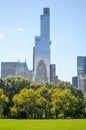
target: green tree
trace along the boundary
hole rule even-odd
[[[31,89],[25,88],[21,90],[19,94],[16,94],[13,98],[14,105],[12,109],[11,107],[11,111],[12,111],[14,107],[16,112],[17,109],[18,112],[25,111],[27,116],[27,120],[29,118],[33,118],[34,114],[33,115],[36,105],[36,95],[34,90],[30,88]]]
[[[72,95],[76,97],[78,100],[77,108],[75,113],[76,113],[74,118],[83,118],[84,114],[83,116],[84,103],[84,99],[82,91],[78,88],[74,87],[70,82],[62,82],[64,81],[60,82],[57,84],[57,88],[59,88],[61,90],[69,89],[71,91]]]
[[[4,80],[5,84],[4,82],[5,86],[4,84],[4,91],[7,96],[9,96],[10,99],[12,99],[12,97],[16,94],[20,92],[20,90],[27,87],[27,88],[30,87],[31,81],[28,79],[23,77],[19,77],[13,76],[11,77],[9,77]]]
[[[25,88],[29,88],[31,83],[32,82],[28,79],[23,77],[19,77],[13,76],[12,77],[8,77],[4,79],[4,85],[3,89],[5,94],[9,97],[9,104],[7,106],[5,111],[8,117],[10,116],[10,112],[9,114],[10,111],[9,108],[13,106],[13,104],[12,100],[13,96],[19,93],[21,89]]]
[[[4,86],[4,79],[0,78],[0,88],[2,88],[3,90]]]
[[[84,106],[83,113],[85,119],[86,117],[86,94],[84,94]]]
[[[55,89],[55,92],[52,96],[52,100],[51,105],[52,103],[52,109],[51,110],[54,116],[54,118],[59,118],[60,113],[62,116],[64,116],[64,118],[68,117],[69,116],[73,118],[75,113],[75,109],[76,111],[78,101],[76,97],[72,95],[70,90],[69,89],[61,90],[57,89],[56,91]]]
[[[5,109],[6,105],[9,101],[8,97],[4,94],[3,89],[0,88],[0,116],[3,117],[4,116],[5,118]]]
[[[47,87],[43,84],[41,87],[36,90],[37,100],[37,106],[38,104],[37,109],[40,111],[38,112],[42,112],[40,114],[40,118],[46,118],[46,119],[50,117],[50,96],[48,87]]]

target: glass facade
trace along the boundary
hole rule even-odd
[[[43,11],[43,15],[40,16],[40,36],[36,36],[35,39],[35,43],[34,56],[33,60],[34,66],[33,64],[34,72],[34,78],[37,79],[37,82],[43,81],[44,83],[44,78],[42,79],[41,80],[42,76],[40,78],[37,74],[39,73],[37,71],[41,69],[37,68],[41,66],[39,66],[40,62],[40,61],[44,61],[43,62],[45,66],[45,70],[47,71],[42,72],[44,71],[40,71],[41,74],[39,75],[44,75],[42,74],[46,75],[48,83],[49,81],[50,83],[50,13],[49,8],[44,8]],[[39,77],[39,81],[38,79],[37,77]]]
[[[77,76],[79,76],[83,74],[86,74],[86,57],[80,56],[78,57],[77,58]]]

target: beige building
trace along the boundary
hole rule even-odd
[[[78,88],[80,88],[84,94],[85,92],[86,94],[86,75],[80,75],[78,78]]]

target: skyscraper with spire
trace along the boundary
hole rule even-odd
[[[42,82],[46,81],[50,82],[50,12],[49,8],[44,8],[43,11],[43,15],[40,16],[40,36],[36,36],[35,39],[35,46],[33,50],[33,63],[34,79],[38,82]]]

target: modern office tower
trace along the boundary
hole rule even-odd
[[[86,75],[80,75],[78,78],[78,87],[83,91],[81,92],[86,93]]]
[[[4,78],[10,76],[14,76],[15,74],[15,69],[18,63],[19,62],[2,62],[1,65],[1,78]]]
[[[43,15],[40,16],[40,36],[36,36],[35,39],[35,45],[33,55],[33,63],[34,79],[38,82],[43,82],[47,81],[50,82],[50,13],[49,8],[44,8],[43,11]]]
[[[26,62],[18,62],[18,63],[15,69],[15,76],[20,76],[28,78],[29,76],[29,72]]]
[[[56,65],[54,64],[50,64],[50,82],[56,83],[55,82],[56,70]]]
[[[72,77],[72,84],[76,87],[78,87],[78,77],[76,76],[74,77]]]
[[[86,74],[86,57],[84,56],[78,56],[77,59],[77,76],[80,76],[82,74]]]

